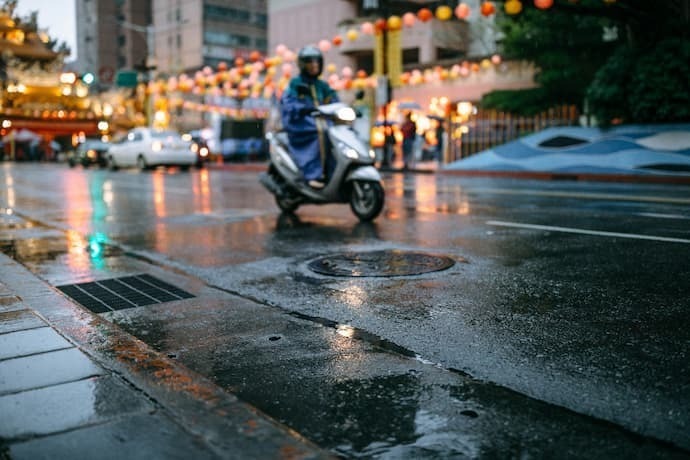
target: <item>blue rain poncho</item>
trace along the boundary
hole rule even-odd
[[[292,156],[303,173],[305,180],[320,179],[324,176],[320,151],[320,143],[315,119],[308,114],[318,105],[327,104],[339,101],[337,94],[326,82],[317,78],[311,78],[300,75],[291,80],[289,85],[286,89],[281,100],[281,116],[283,129],[287,132]],[[300,95],[297,89],[299,85],[307,85],[310,89],[310,95]]]

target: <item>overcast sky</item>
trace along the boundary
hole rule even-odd
[[[38,11],[38,26],[42,29],[47,29],[49,35],[53,38],[67,43],[71,50],[71,54],[67,59],[67,61],[75,60],[77,51],[76,46],[75,5],[75,0],[18,0],[17,9],[18,16],[25,16],[34,11]]]

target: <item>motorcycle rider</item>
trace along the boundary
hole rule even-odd
[[[283,128],[287,133],[291,153],[297,165],[301,170],[307,183],[313,188],[319,189],[325,186],[324,173],[327,137],[317,129],[316,120],[310,115],[318,105],[327,104],[339,101],[337,94],[327,83],[319,78],[323,70],[323,55],[317,47],[309,45],[302,48],[298,53],[297,60],[300,73],[297,77],[292,78],[281,99],[281,116]]]

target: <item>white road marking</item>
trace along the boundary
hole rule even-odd
[[[690,244],[690,240],[688,239],[666,237],[626,233],[600,231],[565,227],[540,225],[513,222],[497,221],[486,221],[488,225],[496,226],[520,228],[569,233],[582,234],[598,236],[616,237],[657,241],[681,243]]]
[[[511,189],[489,188],[479,188],[477,189],[467,189],[465,192],[475,194],[491,193],[498,194],[524,195],[585,199],[643,202],[649,202],[679,204],[690,204],[690,198],[676,197],[667,197],[643,195],[630,195],[603,193],[573,192],[549,190],[525,190]]]
[[[686,216],[677,214],[673,214],[653,213],[637,213],[637,215],[645,217],[661,218],[668,219],[682,219],[686,220],[690,219],[690,216]]]

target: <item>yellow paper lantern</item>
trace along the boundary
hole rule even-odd
[[[522,9],[523,6],[520,0],[510,0],[505,3],[504,7],[505,11],[508,15],[516,15],[520,13]]]
[[[388,30],[394,31],[399,30],[402,28],[402,21],[400,17],[401,16],[393,15],[388,18],[387,24]]]
[[[451,18],[453,14],[453,11],[450,7],[445,5],[442,5],[437,8],[435,12],[436,18],[442,21],[445,21]]]
[[[346,32],[346,36],[349,41],[353,41],[357,40],[358,36],[358,32],[354,29],[350,29]]]

